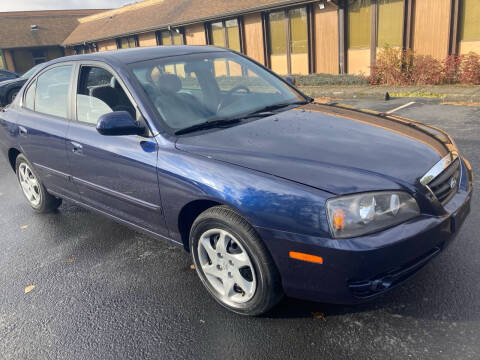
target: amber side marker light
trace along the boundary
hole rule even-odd
[[[303,261],[315,263],[319,264],[323,264],[323,258],[319,256],[312,255],[304,253],[290,251],[289,253],[289,257],[295,259]]]

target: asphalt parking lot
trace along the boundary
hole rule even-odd
[[[219,306],[210,298],[191,268],[190,256],[180,248],[136,232],[69,203],[64,203],[57,214],[37,215],[29,208],[5,159],[0,156],[0,359],[288,359],[480,359],[480,238],[479,191],[474,193],[471,214],[454,243],[415,277],[405,284],[372,303],[356,306],[340,306],[286,299],[268,315],[260,318],[246,318],[230,313]],[[396,114],[433,124],[450,132],[475,170],[480,168],[480,107],[471,106],[441,105],[423,100],[395,112]],[[395,99],[388,101],[351,100],[341,102],[356,106],[385,112],[408,103],[412,99]]]

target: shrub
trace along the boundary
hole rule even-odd
[[[458,79],[460,83],[467,84],[476,85],[480,84],[480,55],[471,52],[469,54],[462,56],[461,62],[459,68],[460,68],[459,75]]]
[[[440,61],[428,55],[415,55],[412,50],[402,51],[401,49],[385,47],[378,53],[377,57],[376,64],[371,67],[371,75],[366,78],[369,84],[374,85],[391,85],[395,86],[416,85],[427,85],[454,84],[458,83],[476,85],[480,85],[480,55],[473,53],[461,56],[449,56],[444,61]]]
[[[459,82],[459,74],[462,57],[453,55],[450,55],[444,60],[442,73],[443,83],[448,84],[454,84]]]
[[[371,67],[371,75],[367,78],[369,83],[375,85],[381,84],[394,85],[405,85],[405,75],[403,71],[405,61],[407,61],[405,52],[400,49],[385,47],[377,56],[376,64]]]
[[[414,57],[413,61],[412,74],[412,83],[416,85],[438,85],[442,83],[443,79],[443,68],[442,64],[439,60],[435,59],[429,55],[418,55]]]

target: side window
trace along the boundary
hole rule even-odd
[[[89,124],[96,124],[99,118],[105,114],[116,111],[127,111],[136,119],[136,111],[122,87],[113,74],[102,68],[97,67],[83,66],[80,71],[79,81],[77,93],[77,120]]]
[[[68,98],[72,69],[72,65],[66,66],[59,66],[47,71],[38,77],[37,82],[35,98],[35,111],[46,114],[64,118],[68,117]]]
[[[28,109],[33,110],[34,110],[35,96],[36,85],[36,81],[34,81],[29,87],[25,95],[24,105],[23,106]]]

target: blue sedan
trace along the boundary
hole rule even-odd
[[[372,299],[400,284],[447,247],[469,213],[472,190],[472,169],[449,135],[437,128],[393,116],[369,114],[332,105],[318,104],[269,70],[240,54],[215,47],[171,46],[125,50],[61,58],[45,64],[23,87],[11,105],[0,113],[0,148],[7,157],[29,204],[38,213],[53,211],[66,199],[139,230],[182,246],[190,252],[198,275],[209,294],[229,310],[246,315],[259,315],[271,309],[284,295],[325,302],[352,304]]]

